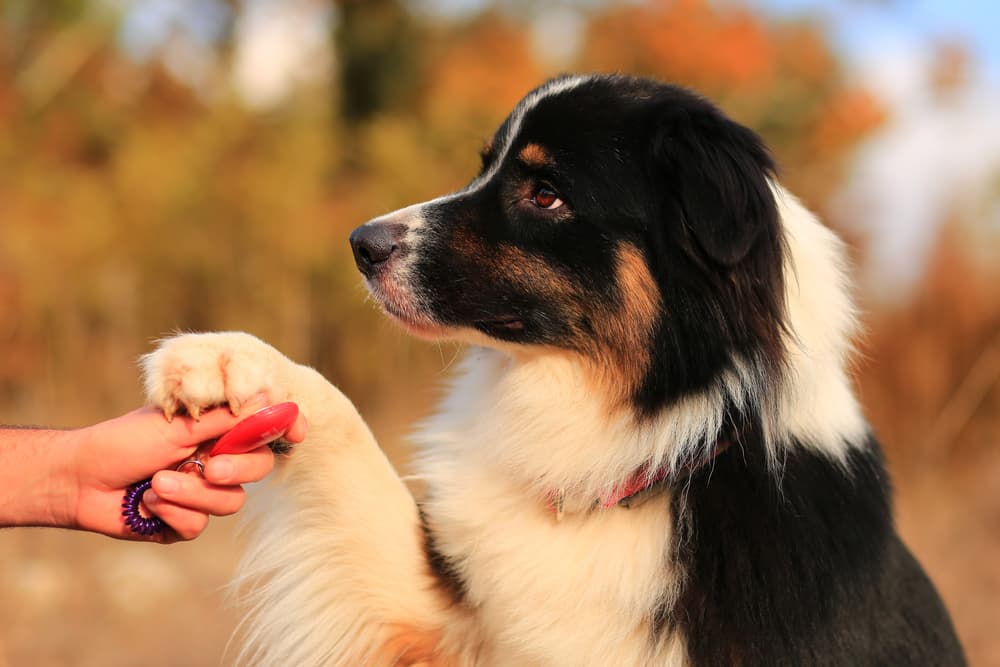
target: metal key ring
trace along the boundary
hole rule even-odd
[[[182,472],[186,466],[193,465],[197,467],[198,474],[204,479],[204,464],[198,453],[196,456],[185,460],[181,462],[175,467],[175,471]]]

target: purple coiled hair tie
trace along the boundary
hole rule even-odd
[[[144,492],[151,488],[152,478],[147,478],[128,487],[124,495],[122,506],[122,515],[125,519],[125,523],[133,532],[145,536],[149,536],[163,531],[166,525],[164,521],[155,515],[147,517],[143,516],[139,508]]]

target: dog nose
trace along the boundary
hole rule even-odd
[[[383,223],[367,223],[354,230],[349,237],[355,261],[358,268],[366,277],[371,277],[379,266],[387,262],[393,253],[399,249],[399,240],[400,236],[396,226]]]

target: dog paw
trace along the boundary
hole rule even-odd
[[[140,363],[143,373],[146,393],[149,403],[160,408],[168,420],[182,410],[197,419],[204,410],[226,404],[234,415],[238,415],[244,403],[258,394],[266,393],[272,401],[284,400],[276,377],[279,355],[273,348],[249,334],[233,332],[220,333],[184,334],[161,341],[157,349],[141,358]]]

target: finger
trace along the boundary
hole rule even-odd
[[[298,443],[304,440],[307,434],[308,428],[308,422],[304,414],[300,412],[295,422],[284,435],[284,439],[293,443]]]
[[[167,524],[170,529],[158,535],[158,540],[165,543],[174,542],[180,540],[191,540],[199,536],[207,526],[209,519],[208,513],[199,511],[188,507],[171,502],[159,497],[154,491],[148,491],[144,494],[143,503],[146,511],[157,516]]]
[[[152,488],[158,499],[199,512],[219,516],[225,516],[237,512],[243,505],[246,495],[240,486],[219,486],[211,483],[194,474],[187,474],[170,471],[160,471],[153,477]]]
[[[219,485],[236,485],[258,481],[262,479],[270,473],[274,466],[275,458],[270,448],[265,445],[247,453],[236,455],[220,455],[209,458],[205,464],[204,474],[205,480],[212,484]]]

